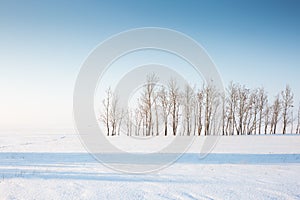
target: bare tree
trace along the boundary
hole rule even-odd
[[[175,79],[171,79],[168,84],[168,89],[170,100],[171,111],[172,123],[172,127],[173,135],[176,136],[177,132],[178,124],[179,120],[179,116],[180,98],[180,93],[179,88]]]
[[[211,120],[210,131],[209,129],[210,134],[213,133],[213,135],[219,135],[221,130],[222,122],[222,111],[220,107],[220,95],[219,91],[215,88],[215,95],[212,104],[212,113]]]
[[[121,112],[118,106],[118,96],[115,94],[113,94],[112,97],[110,109],[109,114],[109,118],[110,124],[112,128],[111,135],[113,136],[117,134],[117,129],[118,121],[122,119],[120,119],[121,113]]]
[[[237,101],[238,99],[237,106],[237,112],[238,122],[238,126],[236,127],[237,135],[243,134],[243,128],[244,118],[248,108],[247,105],[247,101],[249,98],[250,90],[246,88],[243,86],[238,85],[237,90],[237,97],[238,95]]]
[[[118,121],[118,134],[119,136],[122,130],[122,124],[124,117],[125,113],[123,109],[121,109],[120,116],[120,117]]]
[[[119,101],[118,95],[114,94],[113,93],[110,87],[106,90],[105,95],[106,95],[102,102],[103,108],[103,112],[101,112],[101,121],[105,124],[107,132],[107,136],[112,135],[112,136],[117,135],[117,132],[121,125],[122,119],[122,112],[120,108],[119,109],[119,105],[118,101]]]
[[[140,135],[140,131],[142,123],[143,117],[141,108],[140,110],[139,107],[135,109],[134,117],[135,119],[135,135],[138,136]]]
[[[254,92],[248,94],[248,99],[245,100],[244,113],[245,114],[243,118],[243,128],[241,132],[241,134],[246,134],[250,135],[256,127],[256,121],[257,105],[256,101],[257,99],[256,94],[254,89]]]
[[[194,136],[196,136],[197,129],[198,127],[197,128],[198,116],[198,107],[197,98],[197,94],[194,94],[194,98],[192,104],[192,116],[193,114],[192,118],[193,126],[192,125],[193,130],[192,131]]]
[[[268,106],[268,102],[266,102],[264,112],[264,134],[267,134],[267,130],[270,123],[270,117],[271,109],[269,105]]]
[[[158,137],[159,133],[159,126],[160,122],[159,122],[161,119],[159,115],[160,110],[159,109],[158,96],[158,92],[156,92],[155,95],[154,103],[155,111],[155,116],[156,122],[155,120],[156,126],[156,134]]]
[[[227,131],[230,135],[234,135],[236,124],[236,119],[235,115],[237,104],[237,98],[238,100],[237,91],[237,86],[231,82],[227,90],[228,97],[227,98],[227,99],[229,110],[226,126],[226,133]]]
[[[182,96],[183,98],[183,103],[184,119],[185,127],[187,135],[189,136],[191,132],[192,128],[192,121],[191,123],[192,117],[192,104],[194,100],[194,93],[192,88],[187,84],[186,86],[185,84],[184,91]]]
[[[127,136],[131,136],[132,135],[133,119],[132,110],[129,108],[128,108],[125,116],[126,122],[127,132]]]
[[[215,86],[211,83],[209,83],[204,89],[204,93],[205,111],[205,118],[204,131],[204,135],[210,135],[211,133],[212,128],[214,129],[217,127],[213,127],[211,126],[214,119],[213,117],[214,117],[216,113],[216,109],[218,101],[218,91],[217,91]],[[216,125],[216,121],[213,122],[215,122],[214,125]],[[212,134],[216,134],[215,132]]]
[[[253,99],[252,103],[253,115],[253,124],[251,132],[254,131],[254,134],[258,133],[257,132],[257,123],[259,119],[257,119],[257,116],[259,112],[260,107],[259,90],[254,90],[252,91]]]
[[[290,122],[291,126],[290,125],[291,129],[290,133],[292,134],[294,129],[294,119],[295,121],[294,116],[293,110],[291,110],[291,118]]]
[[[110,109],[111,105],[112,93],[110,86],[106,91],[105,93],[106,95],[105,99],[102,101],[103,107],[103,114],[101,114],[101,118],[106,127],[107,131],[107,136],[111,135],[110,134]]]
[[[297,123],[296,134],[299,134],[300,132],[300,102],[299,104],[298,112],[297,119]]]
[[[226,127],[225,123],[226,123],[227,112],[226,108],[227,110],[226,103],[226,97],[224,93],[221,97],[222,105],[222,135],[225,135],[225,127]],[[226,134],[227,136],[227,133]]]
[[[259,104],[258,102],[259,112],[259,122],[258,133],[261,134],[262,121],[264,112],[264,109],[267,107],[265,106],[267,102],[267,96],[263,87],[258,90],[258,96]]]
[[[164,124],[164,135],[167,136],[168,132],[168,120],[170,113],[170,109],[171,109],[170,105],[170,100],[167,92],[164,86],[162,86],[158,94],[159,106],[160,104],[161,108]]]
[[[271,128],[271,133],[276,134],[277,125],[280,119],[281,105],[281,101],[279,97],[279,96],[278,94],[275,98],[274,102],[272,106],[272,111]]]
[[[290,120],[289,115],[290,110],[293,106],[293,94],[289,85],[287,85],[284,91],[281,92],[282,102],[282,107],[283,127],[283,134],[287,133],[286,132],[286,130],[287,124],[288,124]]]
[[[138,108],[140,109],[142,120],[142,124],[143,136],[148,136],[151,134],[148,134],[149,122],[149,110],[147,105],[144,100],[141,100],[141,102]],[[143,99],[143,96],[140,98]]]
[[[203,105],[204,95],[204,91],[201,89],[200,89],[197,94],[197,101],[196,99],[197,105],[197,117],[196,115],[197,121],[197,131],[199,136],[201,135],[202,129],[202,119]]]
[[[144,108],[144,112],[146,120],[146,135],[148,136],[153,135],[153,110],[155,106],[155,97],[156,99],[155,92],[155,88],[158,81],[158,77],[153,73],[147,76],[147,80],[145,86],[144,85],[144,90],[142,94],[141,100]]]

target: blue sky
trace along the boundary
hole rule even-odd
[[[264,86],[272,97],[289,83],[295,94],[296,105],[300,100],[300,83],[299,79],[300,65],[300,1],[295,0],[279,1],[224,1],[218,0],[196,1],[161,0],[153,1],[46,1],[17,1],[1,0],[0,5],[0,89],[1,93],[0,106],[0,129],[42,128],[47,129],[58,128],[72,128],[72,97],[73,87],[81,64],[93,48],[108,37],[128,29],[143,27],[161,27],[173,29],[184,33],[193,38],[205,48],[216,64],[226,85],[232,80],[246,85],[250,87]]]

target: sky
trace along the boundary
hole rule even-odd
[[[295,95],[295,104],[298,105],[300,98],[300,82],[299,78],[300,70],[300,1],[294,0],[235,1],[211,0],[204,1],[198,0],[193,1],[189,0],[155,0],[151,1],[141,0],[115,1],[83,1],[79,0],[71,1],[33,1],[0,0],[0,130],[23,130],[27,129],[44,130],[57,130],[74,129],[72,108],[74,84],[82,64],[92,50],[107,38],[120,32],[135,28],[148,27],[159,27],[173,29],[188,35],[204,47],[218,68],[225,85],[232,81],[244,84],[250,88],[264,86],[272,98],[289,83]]]

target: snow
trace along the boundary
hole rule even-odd
[[[96,161],[84,148],[81,143],[78,135],[72,133],[52,134],[2,134],[0,136],[0,199],[140,199],[266,199],[300,199],[300,136],[293,135],[241,136],[221,137],[219,141],[211,153],[203,159],[199,155],[200,147],[203,142],[204,137],[197,137],[189,150],[179,160],[168,167],[153,173],[139,174],[129,174],[117,172]],[[123,140],[123,137],[116,137],[112,140]],[[115,141],[120,144],[123,142]]]

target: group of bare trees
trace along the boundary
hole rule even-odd
[[[285,135],[287,127],[290,123],[291,127],[294,123],[292,110],[293,106],[293,94],[290,87],[287,85],[285,89],[279,94],[275,97],[273,102],[270,103],[268,97],[264,88],[260,88],[251,90],[243,86],[236,84],[231,83],[227,90],[227,96],[224,100],[223,104],[225,104],[225,113],[224,117],[228,121],[224,124],[226,128],[223,131],[222,135],[231,135],[235,134],[239,135],[252,134],[265,134],[269,133],[273,134],[277,133],[278,124],[282,121],[283,131],[281,132]],[[293,131],[291,129],[291,134]]]
[[[297,117],[294,119],[293,110],[293,94],[290,87],[288,86],[276,96],[271,103],[264,88],[250,89],[243,85],[234,83],[230,83],[225,92],[218,91],[214,85],[210,83],[199,88],[195,87],[191,88],[189,85],[179,86],[175,79],[170,79],[166,87],[158,84],[159,80],[158,76],[154,74],[149,74],[141,92],[133,108],[121,108],[119,105],[119,100],[118,96],[112,93],[111,89],[106,90],[106,95],[102,103],[101,120],[105,126],[108,135],[114,136],[123,133],[129,135],[141,136],[174,135],[245,135],[258,134],[295,133],[300,133],[300,105],[297,113]],[[297,124],[295,131],[292,129],[296,120]],[[282,127],[282,131],[278,131],[278,127]],[[291,131],[286,131],[289,126]]]
[[[123,118],[123,110],[120,109],[118,103],[118,97],[112,92],[111,88],[107,88],[105,96],[106,95],[105,100],[104,98],[102,102],[103,108],[100,120],[104,123],[107,131],[107,136],[112,135],[112,136],[117,135],[117,129],[119,135],[121,130],[119,127],[121,127],[122,122]]]

